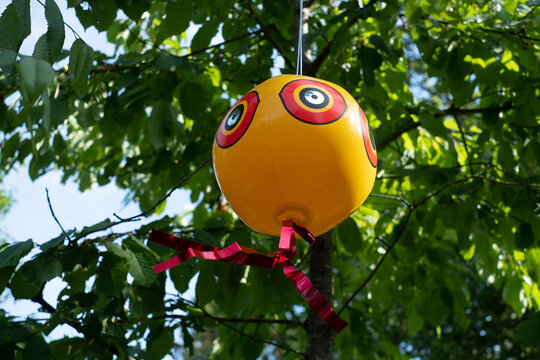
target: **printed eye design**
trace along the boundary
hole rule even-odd
[[[312,124],[326,124],[331,123],[337,120],[344,114],[347,109],[346,103],[342,95],[334,88],[324,83],[312,80],[302,79],[294,80],[286,84],[280,92],[279,95],[284,107],[292,116],[301,121]]]
[[[372,166],[376,168],[377,164],[377,153],[374,139],[371,131],[367,122],[366,116],[365,115],[361,108],[360,111],[360,117],[361,129],[365,147],[368,158]]]
[[[216,134],[216,142],[219,147],[226,148],[235,144],[243,135],[247,130],[254,116],[260,101],[257,92],[253,91],[243,96],[229,111],[224,118]]]

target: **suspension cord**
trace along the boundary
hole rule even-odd
[[[299,30],[298,35],[297,56],[296,73],[296,75],[302,75],[303,53],[303,33],[302,29],[303,25],[303,0],[300,0],[299,26],[298,27]]]

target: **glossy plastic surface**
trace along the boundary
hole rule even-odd
[[[222,191],[232,208],[247,225],[258,232],[279,236],[283,220],[291,220],[308,229],[317,236],[331,229],[347,218],[364,202],[372,188],[375,179],[377,162],[375,146],[364,114],[353,97],[342,88],[324,80],[304,76],[282,75],[270,79],[257,86],[234,105],[224,118],[217,132],[213,148],[213,163],[217,179]]]

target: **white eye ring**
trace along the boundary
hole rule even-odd
[[[307,90],[304,95],[304,99],[311,104],[315,105],[319,105],[321,104],[325,101],[325,97],[322,92],[315,90]]]
[[[230,127],[232,127],[237,124],[241,117],[241,112],[235,111],[227,120],[227,125]]]

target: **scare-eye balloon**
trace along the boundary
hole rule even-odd
[[[226,114],[216,133],[213,149],[213,161],[216,177],[224,195],[237,215],[251,228],[264,234],[280,236],[278,253],[262,254],[234,243],[226,248],[221,249],[153,231],[149,240],[183,251],[178,255],[154,267],[158,273],[193,257],[270,268],[281,263],[285,275],[291,280],[313,309],[338,333],[348,324],[333,311],[331,306],[303,273],[297,270],[291,262],[296,253],[295,231],[311,245],[315,242],[314,236],[328,231],[350,216],[367,198],[375,180],[377,161],[375,144],[364,113],[352,96],[336,84],[306,76],[282,75],[267,80],[243,96]]]
[[[375,145],[364,114],[352,96],[342,88],[329,82],[305,76],[283,75],[265,81],[241,98],[226,115],[217,131],[213,148],[213,163],[218,182],[224,195],[237,215],[251,228],[264,234],[279,235],[283,220],[292,220],[297,224],[307,228],[316,236],[328,231],[350,216],[366,199],[374,183],[377,161]]]

